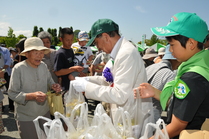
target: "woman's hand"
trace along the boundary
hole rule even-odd
[[[61,92],[62,90],[60,85],[58,84],[53,84],[51,88],[57,93]]]
[[[35,97],[35,100],[38,102],[44,102],[46,100],[47,96],[46,94],[40,91],[38,91],[34,93]]]
[[[38,102],[44,102],[46,100],[47,96],[46,94],[40,91],[36,91],[38,92],[28,93],[27,92],[26,96],[25,100],[34,100]]]

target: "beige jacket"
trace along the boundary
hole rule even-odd
[[[89,78],[90,82],[88,82],[86,87],[85,94],[87,98],[105,102],[110,103],[111,103],[111,113],[113,119],[114,117],[115,112],[119,106],[122,107],[131,114],[135,114],[134,113],[137,109],[133,107],[136,103],[136,100],[134,100],[133,91],[133,89],[137,87],[142,83],[147,82],[146,69],[145,71],[144,63],[136,47],[130,43],[130,42],[125,39],[121,38],[114,48],[116,47],[113,57],[114,61],[114,64],[112,68],[112,72],[114,81],[114,87],[110,87],[103,76],[93,76]],[[141,108],[143,112],[145,112],[146,113],[149,109],[149,115],[144,121],[143,130],[145,127],[146,123],[153,122],[153,111],[152,100],[151,98],[147,98],[142,100],[141,106],[138,106],[139,110]],[[112,57],[112,52],[111,55]]]

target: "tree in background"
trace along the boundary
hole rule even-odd
[[[34,26],[33,32],[32,36],[35,37],[37,37],[39,32],[38,29],[38,27],[36,26]]]
[[[16,38],[14,33],[13,35],[13,29],[10,27],[9,26],[8,35],[6,36],[1,36],[0,39],[0,43],[6,44],[8,48],[9,47],[14,47],[17,42],[21,39],[24,38],[28,38],[22,34],[21,34]],[[52,45],[57,46],[61,46],[62,44],[59,39],[60,37],[60,31],[62,28],[63,27],[59,27],[58,33],[56,28],[53,29],[49,28],[48,27],[47,32],[49,32],[52,36]],[[153,34],[150,39],[145,39],[145,44],[148,46],[150,46],[156,43],[160,43],[164,45],[167,45],[167,40],[164,38],[159,38],[155,35]],[[33,32],[32,36],[38,36],[38,33],[42,31],[44,31],[45,30],[41,27],[34,26]],[[72,42],[76,42],[78,34],[81,31],[78,29],[74,31],[74,41]],[[91,38],[91,31],[89,31],[89,38]],[[73,29],[72,25],[70,28],[73,30]],[[140,44],[141,44],[141,41],[137,43]]]
[[[17,42],[17,40],[15,34],[13,34],[13,30],[10,26],[8,32],[6,39],[5,37],[5,41],[6,47],[15,47],[15,45]]]
[[[152,45],[159,42],[159,39],[158,38],[154,33],[151,37],[149,46],[153,46]]]
[[[39,29],[39,32],[45,31],[44,30],[41,26]]]
[[[17,38],[18,43],[20,39],[21,40],[23,38],[28,38],[22,34],[20,34]]]
[[[155,44],[155,43],[159,43],[165,45],[167,45],[167,40],[163,38],[159,38],[154,34],[153,34],[150,39],[146,39],[145,42],[145,43],[147,46],[151,46]],[[140,44],[141,44],[141,40],[140,42],[137,43]]]
[[[75,30],[74,33],[74,41],[72,42],[77,42],[78,34],[80,31],[81,30]]]

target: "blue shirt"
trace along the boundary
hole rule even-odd
[[[0,47],[0,52],[4,59],[4,65],[6,65],[10,66],[12,61],[11,60],[10,53],[8,49],[3,47]],[[10,73],[8,70],[9,70],[9,66],[6,70],[6,73],[7,71],[10,76],[9,72]]]

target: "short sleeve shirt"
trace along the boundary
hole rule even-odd
[[[58,71],[62,69],[66,69],[71,67],[74,66],[73,60],[74,58],[74,54],[72,49],[68,49],[60,48],[56,53],[54,67],[54,71]],[[61,85],[63,90],[69,90],[69,86],[70,80],[69,81],[68,76],[69,74],[61,76],[60,77],[62,78],[62,82]]]
[[[188,72],[184,74],[183,74],[181,78],[180,79],[189,87],[190,91],[184,99],[180,99],[176,97],[175,98],[174,103],[173,114],[177,117],[183,121],[185,121],[189,122],[186,128],[187,129],[200,129],[205,119],[209,114],[209,83],[204,77],[199,74],[192,72]]]
[[[82,47],[77,43],[79,42],[72,44],[72,48],[74,52],[75,56],[74,61],[74,65],[84,66],[84,68],[88,68],[88,65],[86,63],[88,59],[92,54],[93,56],[93,54],[90,47],[88,46],[82,46]]]

